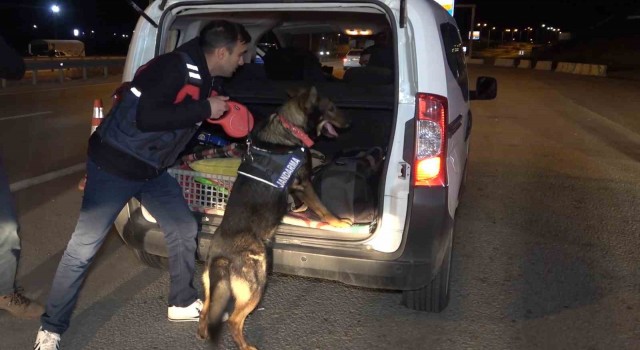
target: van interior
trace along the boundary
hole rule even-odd
[[[397,96],[394,34],[387,15],[383,10],[370,4],[363,4],[337,8],[315,7],[293,9],[291,3],[288,8],[246,12],[236,9],[229,11],[227,7],[186,6],[173,8],[174,19],[160,23],[160,43],[157,54],[168,52],[197,35],[200,29],[213,19],[224,19],[243,24],[253,38],[244,65],[237,70],[235,75],[225,82],[225,89],[232,99],[247,106],[258,124],[277,110],[287,97],[287,90],[302,86],[315,86],[319,94],[330,98],[351,120],[351,128],[339,131],[340,137],[333,139],[319,138],[313,150],[327,161],[342,156],[366,153],[376,149],[380,165],[370,184],[374,199],[371,203],[374,213],[382,213],[381,201],[384,174],[387,167],[384,156],[392,142]],[[318,225],[309,225],[308,220],[313,221],[313,213],[292,213],[298,220],[283,221],[278,234],[356,241],[367,238],[375,231],[379,217],[375,216],[368,222],[361,222],[350,229],[339,229]],[[350,49],[363,49],[375,43],[386,49],[372,52],[372,56],[381,51],[388,57],[377,61],[383,63],[351,68],[345,72],[342,67],[342,59]],[[209,133],[228,138],[219,126],[203,123],[202,127]],[[386,33],[386,42],[376,42],[379,33]],[[244,144],[245,139],[231,139],[233,143]],[[308,215],[301,221],[299,215]],[[187,149],[184,154],[195,150]]]

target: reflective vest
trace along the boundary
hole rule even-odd
[[[143,92],[130,83],[124,83],[116,92],[116,101],[114,106],[96,131],[107,144],[112,147],[128,154],[150,165],[159,170],[172,166],[181,152],[196,132],[201,123],[195,123],[192,127],[174,130],[145,132],[139,130],[136,124],[136,116],[139,99]],[[199,100],[202,81],[198,68],[186,53],[178,51],[187,69],[188,75],[185,79],[185,84],[177,94],[174,103],[181,103],[186,96],[190,96],[195,100]],[[136,75],[143,69],[146,65],[139,68]]]

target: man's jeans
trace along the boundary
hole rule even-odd
[[[131,181],[105,172],[89,159],[87,163],[87,181],[78,222],[57,269],[48,299],[45,312],[41,318],[42,329],[60,334],[64,333],[69,326],[70,318],[76,303],[80,289],[90,264],[105,238],[119,212],[130,198],[137,197],[155,218],[164,232],[169,254],[169,270],[171,282],[168,304],[182,307],[190,305],[197,299],[197,292],[193,284],[196,246],[197,224],[182,195],[181,188],[175,179],[166,172],[158,177],[147,181]]]
[[[8,295],[14,292],[16,270],[20,252],[20,239],[18,235],[18,225],[9,186],[8,179],[3,169],[2,159],[0,159],[0,296]]]

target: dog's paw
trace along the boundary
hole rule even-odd
[[[196,337],[201,340],[207,340],[209,336],[208,335],[208,331],[206,327],[199,327],[197,332]]]
[[[332,226],[340,228],[347,228],[352,226],[353,224],[351,220],[347,219],[335,219],[337,220],[333,220],[329,221],[329,224]]]

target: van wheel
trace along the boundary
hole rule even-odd
[[[449,301],[450,295],[449,285],[450,281],[450,276],[452,244],[450,243],[444,258],[441,268],[430,283],[420,289],[414,290],[404,290],[402,296],[402,304],[407,307],[414,310],[421,311],[438,313],[444,310],[447,306]]]
[[[137,259],[144,264],[150,267],[160,269],[167,270],[169,265],[168,262],[168,258],[156,255],[151,254],[145,251],[137,249],[132,249],[133,252]]]

